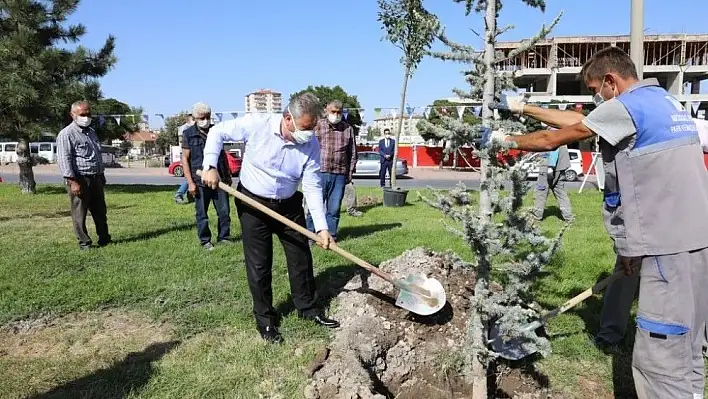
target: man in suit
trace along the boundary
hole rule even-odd
[[[393,159],[395,148],[395,140],[391,136],[390,129],[384,129],[384,138],[379,141],[378,150],[380,157],[380,162],[381,164],[379,173],[380,181],[380,187],[385,187],[386,175],[387,171],[390,179],[392,175],[392,169],[394,161]]]

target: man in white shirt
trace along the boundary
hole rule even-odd
[[[202,182],[213,188],[218,188],[219,178],[216,168],[219,154],[225,141],[244,141],[246,145],[238,187],[239,191],[300,225],[305,227],[305,217],[302,205],[304,195],[317,233],[324,248],[328,248],[332,239],[327,227],[320,180],[320,147],[313,130],[322,111],[319,99],[311,93],[305,93],[292,100],[283,114],[250,114],[214,125],[205,143]],[[273,248],[272,235],[276,234],[284,248],[287,263],[292,299],[299,316],[326,327],[335,328],[340,325],[337,321],[326,318],[317,303],[312,255],[306,237],[242,203],[235,201],[242,229],[242,236],[248,281],[253,300],[253,310],[259,332],[266,341],[280,343],[282,339],[277,327],[279,316],[272,304],[272,256]],[[302,181],[302,193],[296,190]]]

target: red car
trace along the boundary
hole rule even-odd
[[[227,159],[232,176],[238,176],[240,172],[241,168],[242,160],[231,153],[230,152],[226,152]],[[168,168],[168,173],[177,177],[184,177],[184,170],[181,164],[181,161],[177,161],[170,164]]]

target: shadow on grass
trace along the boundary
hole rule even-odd
[[[349,226],[341,228],[338,233],[338,240],[348,239],[367,236],[378,232],[402,227],[402,223],[386,223],[382,224],[378,224],[357,226]]]
[[[635,329],[628,325],[625,337],[617,344],[599,348],[604,354],[612,357],[612,375],[614,398],[619,399],[632,399],[637,398],[631,369],[632,355],[635,336]],[[568,311],[578,315],[584,323],[584,329],[580,332],[586,334],[590,343],[598,333],[601,325],[601,315],[604,303],[604,292],[592,296],[585,300],[582,304]],[[557,295],[565,296],[569,299],[583,292],[587,287],[571,289],[568,293],[558,293]],[[595,284],[610,276],[610,272],[603,272],[597,277]],[[578,332],[567,332],[560,334],[554,334],[551,339],[575,334]],[[541,304],[546,310],[552,307],[548,304]]]
[[[15,216],[4,216],[0,217],[0,222],[21,219],[41,218],[46,219],[55,219],[60,218],[71,217],[71,211],[68,209],[51,212],[36,212],[29,214],[22,214]],[[118,210],[133,208],[135,205],[107,205],[108,212]],[[67,207],[68,205],[68,196],[67,198]]]
[[[29,399],[89,398],[104,399],[122,399],[139,392],[150,380],[155,371],[154,362],[159,360],[179,345],[181,341],[168,341],[170,342],[157,343],[150,346],[143,351],[130,353],[121,361],[108,368],[101,369],[91,374],[57,387],[48,392],[29,397]]]
[[[319,306],[323,309],[328,308],[332,300],[343,291],[346,284],[356,275],[361,275],[365,280],[366,271],[360,267],[347,264],[328,268],[315,276],[315,282],[319,298]],[[291,294],[288,294],[287,298],[276,306],[276,311],[282,318],[286,317],[296,310],[293,303]]]
[[[148,231],[135,235],[117,239],[113,240],[113,244],[120,244],[140,241],[152,239],[167,234],[174,232],[180,231],[184,231],[189,230],[195,227],[195,223],[183,223],[175,225],[150,231]]]
[[[563,216],[561,211],[559,207],[555,206],[549,206],[545,208],[543,216],[543,220],[544,220],[550,217],[555,217],[560,220],[563,221]]]
[[[159,193],[175,193],[181,182],[181,180],[172,185],[159,185],[137,184],[112,184],[108,183],[106,187],[106,193],[129,194]]]

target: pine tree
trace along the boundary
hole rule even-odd
[[[551,351],[549,342],[532,331],[522,331],[521,327],[539,317],[538,309],[534,309],[531,288],[532,283],[557,250],[567,225],[553,238],[546,238],[521,205],[527,192],[526,175],[519,165],[511,166],[501,161],[500,154],[509,149],[511,144],[496,142],[476,152],[481,160],[481,184],[478,209],[474,209],[472,195],[462,184],[449,192],[433,191],[430,198],[423,196],[423,200],[460,224],[462,228],[448,228],[468,242],[476,256],[475,263],[468,265],[470,271],[475,273],[476,279],[471,306],[475,310],[469,324],[466,358],[466,373],[474,388],[473,398],[487,398],[487,372],[490,365],[499,355],[486,345],[492,329],[506,341],[513,340],[528,349],[547,355]],[[489,105],[500,100],[503,90],[513,89],[513,73],[501,72],[495,66],[532,48],[538,40],[543,39],[559,21],[560,14],[549,27],[544,26],[538,34],[507,54],[495,51],[496,38],[513,27],[497,28],[497,19],[503,1],[469,0],[452,0],[465,5],[467,16],[474,11],[485,15],[484,51],[478,52],[471,46],[454,42],[441,33],[439,39],[449,48],[449,52],[431,54],[436,58],[468,64],[470,68],[464,74],[471,90],[453,90],[462,98],[482,99],[482,123],[470,124],[453,117],[441,116],[441,123],[433,124],[426,121],[422,123],[425,130],[448,141],[453,148],[478,141],[484,129],[502,130],[511,133],[526,131],[526,126],[515,118],[495,119]],[[544,0],[521,0],[531,6],[545,11]],[[505,183],[510,187],[503,192]]]
[[[94,79],[105,75],[115,62],[114,52],[114,37],[109,36],[104,45],[97,53],[79,45],[71,50],[60,46],[67,43],[77,44],[86,31],[83,25],[65,25],[69,15],[76,11],[80,0],[2,0],[0,4],[0,107],[3,111],[3,116],[0,120],[0,135],[18,139],[18,164],[20,171],[20,188],[25,193],[34,193],[36,185],[32,169],[33,161],[30,155],[29,142],[45,132],[58,132],[66,121],[72,102],[83,99],[96,99],[101,97],[98,84]]]

